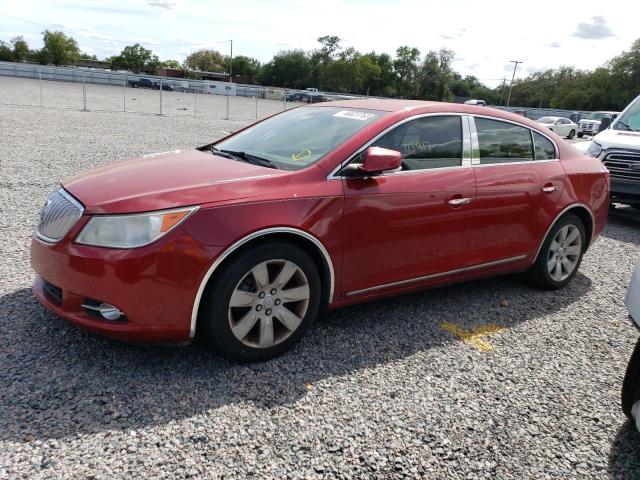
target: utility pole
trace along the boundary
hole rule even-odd
[[[230,44],[230,55],[229,74],[229,83],[232,83],[232,71],[233,53],[233,39],[229,40]]]
[[[514,68],[512,77],[508,96],[506,106],[509,106],[512,91],[513,83],[515,76],[518,64],[523,63],[523,61],[512,60],[510,63],[514,63]]]

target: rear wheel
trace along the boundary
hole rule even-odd
[[[200,317],[200,324],[209,342],[224,355],[239,361],[252,361],[263,360],[279,355],[293,346],[307,330],[318,313],[321,294],[321,282],[317,267],[307,253],[296,245],[279,242],[268,242],[247,250],[233,260],[208,287]]]
[[[572,129],[569,133],[568,137],[566,138],[570,139],[573,139],[576,133],[575,130]]]
[[[625,415],[632,417],[631,413],[633,405],[640,400],[640,339],[635,347],[626,369],[621,395],[621,399],[622,409]]]
[[[558,289],[568,284],[578,271],[586,244],[586,236],[584,226],[580,218],[570,213],[562,217],[553,227],[546,238],[535,262],[527,273],[528,277],[536,286],[546,289]]]

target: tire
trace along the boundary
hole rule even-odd
[[[309,328],[319,311],[322,288],[319,272],[313,260],[302,248],[290,243],[269,241],[262,244],[251,247],[237,256],[223,268],[206,290],[199,317],[199,323],[208,342],[223,355],[237,361],[245,362],[260,361],[280,355],[293,346]],[[280,285],[280,272],[290,272],[296,269],[289,280]],[[308,297],[301,300],[286,301],[287,296],[300,298],[307,293]],[[236,296],[236,306],[231,305],[232,296]],[[252,271],[257,271],[259,275],[254,275]],[[266,286],[260,288],[260,283]]]
[[[621,393],[621,404],[624,414],[632,419],[631,412],[634,403],[640,399],[640,339],[636,344],[627,366]]]
[[[577,134],[578,138],[583,138],[583,134],[582,132],[578,132]]]
[[[575,132],[576,134],[575,130],[572,129],[569,133],[568,137],[566,138],[571,139],[573,139],[575,136]]]
[[[586,246],[586,235],[584,225],[579,217],[569,212],[558,220],[546,237],[535,262],[527,273],[528,280],[536,286],[543,289],[554,290],[564,287],[571,281],[579,269]],[[565,245],[559,237],[561,231],[566,232]],[[572,238],[577,234],[576,241]]]

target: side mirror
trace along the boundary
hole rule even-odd
[[[610,117],[603,117],[601,120],[600,126],[599,127],[598,132],[608,129],[612,121]]]
[[[397,151],[378,147],[369,147],[365,152],[363,163],[359,170],[371,174],[379,174],[388,171],[397,169],[401,167],[402,157],[401,153]]]
[[[555,125],[560,125],[562,124],[561,120],[559,120],[555,122]]]

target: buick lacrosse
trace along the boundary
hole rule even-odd
[[[132,341],[183,342],[202,334],[220,353],[238,360],[262,360],[281,353],[297,342],[321,310],[436,286],[520,271],[539,287],[557,290],[576,276],[583,254],[604,228],[609,202],[609,175],[599,160],[584,156],[545,127],[514,114],[479,106],[412,101],[368,99],[327,103],[288,110],[250,126],[213,143],[195,149],[166,152],[118,162],[68,179],[48,196],[32,240],[31,263],[37,274],[33,289],[35,296],[49,309],[72,324],[102,335]]]

